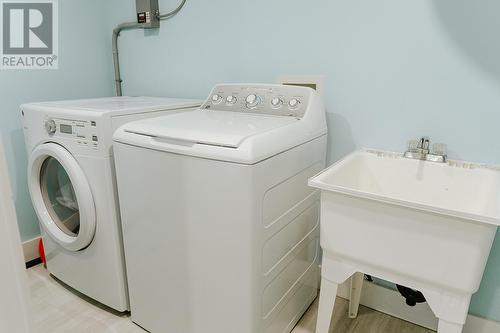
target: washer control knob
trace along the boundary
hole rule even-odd
[[[295,109],[299,107],[301,102],[299,102],[301,101],[295,98],[294,98],[290,100],[288,104],[291,109]]]
[[[232,105],[233,105],[237,102],[237,98],[235,96],[231,95],[226,98],[226,103]]]
[[[273,108],[278,108],[282,106],[283,102],[284,101],[280,98],[276,97],[271,100],[271,104]]]
[[[57,128],[56,124],[54,120],[47,120],[45,123],[45,128],[48,134],[51,135],[55,134]]]
[[[259,105],[261,100],[259,96],[255,94],[251,94],[246,97],[246,106],[250,108],[254,108]]]
[[[221,102],[222,98],[222,96],[218,94],[214,94],[212,97],[212,102],[215,104],[217,104]]]

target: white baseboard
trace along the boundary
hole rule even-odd
[[[361,304],[370,308],[433,330],[437,330],[438,321],[427,303],[422,303],[418,304],[414,307],[407,306],[404,299],[397,291],[390,289],[365,281],[361,299]],[[469,314],[464,328],[463,333],[496,333],[500,332],[500,322],[490,320],[470,315]],[[350,280],[338,287],[338,296],[347,299],[349,298],[350,288]]]
[[[35,259],[39,258],[38,244],[39,244],[40,237],[37,237],[30,240],[23,242],[22,244],[24,255],[25,262],[28,262]]]

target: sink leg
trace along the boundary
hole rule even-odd
[[[357,272],[351,278],[350,300],[349,307],[349,318],[353,319],[357,317],[360,301],[362,289],[364,278],[364,274]]]
[[[319,302],[317,323],[316,324],[316,333],[328,333],[330,326],[333,310],[335,304],[338,286],[339,285],[326,279],[322,277],[321,282],[320,297]]]
[[[429,305],[439,320],[438,329],[438,333],[461,333],[467,317],[471,296],[470,294],[459,294],[443,290],[424,290],[423,291]]]
[[[437,333],[462,333],[463,327],[463,325],[461,324],[452,323],[441,319],[439,320],[438,329]]]

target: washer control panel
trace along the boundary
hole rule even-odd
[[[72,139],[79,145],[95,149],[98,149],[99,145],[99,139],[97,127],[97,123],[94,121],[89,121],[54,118],[47,118],[44,125],[46,131],[49,136],[54,136]]]
[[[297,86],[273,85],[229,85],[219,85],[214,88],[210,95],[202,106],[202,109],[210,110],[251,113],[281,116],[289,116],[297,118],[302,118],[305,114],[311,94],[311,89]]]

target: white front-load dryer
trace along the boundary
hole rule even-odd
[[[150,332],[203,333],[289,333],[317,295],[319,276],[318,264],[319,248],[319,193],[307,185],[307,179],[323,170],[325,163],[327,131],[323,101],[311,88],[287,86],[285,85],[217,85],[199,110],[125,124],[114,133],[114,147],[130,295],[132,320]]]
[[[115,129],[130,121],[186,111],[200,105],[199,101],[164,98],[139,97],[115,97],[96,99],[23,104],[21,108],[26,145],[29,156],[28,185],[33,204],[40,223],[48,270],[55,277],[80,292],[117,311],[129,311],[129,305],[120,220],[118,205],[112,145],[112,135]]]

